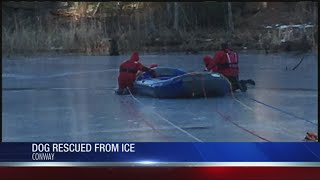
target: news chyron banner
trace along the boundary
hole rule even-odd
[[[179,163],[190,164],[214,162],[267,162],[271,163],[278,162],[309,163],[320,166],[320,144],[316,142],[296,143],[181,143],[150,143],[114,142],[110,143],[100,142],[93,143],[51,142],[37,143],[4,143],[0,144],[0,163],[27,162],[118,162],[127,162],[141,164],[160,164]]]

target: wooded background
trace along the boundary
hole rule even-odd
[[[133,50],[148,51],[188,51],[192,52],[217,49],[222,41],[229,40],[235,48],[264,49],[279,49],[282,43],[279,32],[266,31],[264,27],[269,25],[284,24],[311,24],[315,26],[310,32],[305,32],[306,36],[304,41],[308,42],[308,48],[317,46],[318,2],[296,2],[20,2],[8,1],[2,3],[2,53],[42,52],[53,50],[58,50],[70,52],[84,52],[88,54],[98,53],[103,54],[108,52],[110,38],[116,39],[120,52],[125,53]],[[295,47],[298,49],[306,45]],[[267,33],[271,34],[268,40]]]

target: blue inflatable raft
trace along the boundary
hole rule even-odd
[[[186,72],[178,69],[170,68],[158,68],[155,70],[158,77],[154,78],[148,73],[144,73],[138,76],[136,81],[134,85],[134,90],[135,94],[154,97],[159,98],[177,98],[198,97],[223,96],[230,92],[230,85],[228,81],[222,75],[218,73],[204,72]]]

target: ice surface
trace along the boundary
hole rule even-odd
[[[221,141],[235,142],[244,141],[248,142],[281,141],[302,141],[307,131],[317,131],[318,119],[317,115],[318,97],[317,93],[318,81],[317,57],[313,54],[306,54],[302,63],[295,71],[291,70],[300,60],[302,55],[287,54],[283,53],[266,55],[255,52],[240,52],[241,79],[253,78],[256,82],[256,87],[248,89],[246,93],[239,92],[235,94],[236,100],[229,96],[216,98],[178,99],[158,99],[145,97],[119,96],[113,92],[117,87],[118,65],[129,56],[110,57],[106,56],[90,56],[37,57],[25,60],[21,59],[4,59],[2,69],[2,103],[3,141],[10,142],[69,141],[128,141],[133,142],[148,141]],[[169,54],[167,55],[141,55],[141,61],[147,66],[156,62],[159,66],[179,68],[188,71],[202,71],[204,54],[190,55]]]

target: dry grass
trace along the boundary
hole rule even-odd
[[[51,21],[51,24],[46,27],[39,25],[35,27],[31,26],[22,25],[22,22],[18,22],[14,29],[12,30],[3,26],[2,27],[2,53],[7,54],[33,53],[40,52],[60,51],[73,52],[77,52],[91,54],[95,52],[103,53],[107,53],[107,36],[103,29],[97,24],[94,25],[90,23],[77,23],[71,22],[61,25],[57,19],[56,21]]]
[[[44,23],[36,23],[32,26],[17,22],[12,30],[2,25],[2,52],[4,55],[29,54],[35,54],[45,52],[80,53],[90,55],[99,54],[104,55],[108,54],[109,48],[109,36],[99,20],[89,21],[62,21],[58,19],[54,19]],[[187,51],[192,50],[199,51],[219,49],[221,43],[225,38],[225,31],[222,29],[213,29],[207,30],[195,29],[189,32],[181,31],[175,31],[165,28],[159,30],[151,35],[143,28],[135,29],[129,26],[117,32],[116,36],[118,40],[119,49],[120,53],[126,53],[134,50],[155,51]],[[262,29],[236,29],[231,42],[234,49],[242,49],[245,47],[249,49],[259,49],[278,50],[281,44],[281,38],[276,31],[269,32]],[[307,43],[318,45],[314,41],[314,36],[313,31],[307,33]]]

